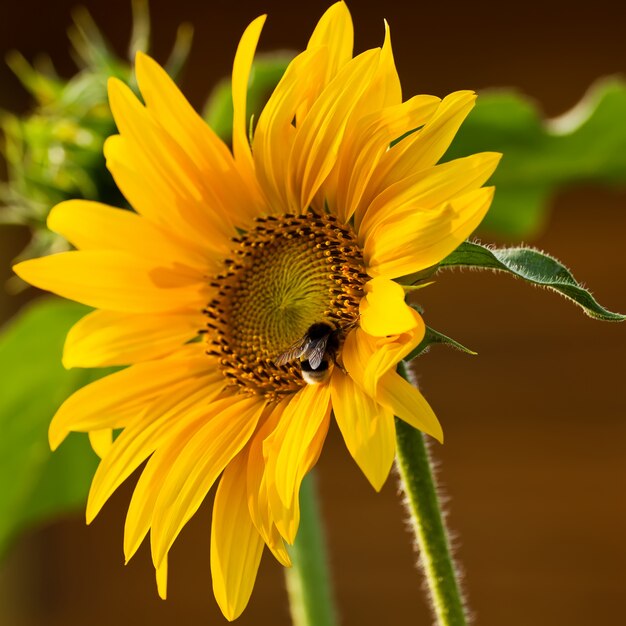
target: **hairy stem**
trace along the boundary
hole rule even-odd
[[[407,502],[425,576],[438,626],[466,626],[468,622],[457,573],[452,556],[447,531],[442,514],[428,451],[422,433],[404,422],[396,418],[397,462],[403,490],[406,494]],[[407,379],[407,372],[401,363],[398,371]]]

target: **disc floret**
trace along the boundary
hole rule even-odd
[[[301,215],[287,214],[257,218],[253,228],[234,239],[231,254],[224,260],[224,270],[210,281],[216,295],[206,308],[208,353],[218,358],[222,373],[243,391],[272,397],[296,391],[304,384],[298,362],[277,366],[274,361],[287,347],[304,335],[312,324],[324,322],[339,330],[354,325],[358,319],[359,303],[364,294],[364,285],[368,278],[356,236],[350,225],[341,224],[335,216],[310,211]]]

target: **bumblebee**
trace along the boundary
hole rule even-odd
[[[275,363],[279,366],[286,364],[300,358],[301,376],[307,384],[319,384],[328,380],[336,362],[336,357],[340,344],[341,331],[323,322],[311,324],[302,338],[293,343],[286,351],[276,358]]]

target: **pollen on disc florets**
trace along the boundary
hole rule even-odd
[[[363,287],[368,278],[355,234],[350,226],[342,224],[332,215],[319,215],[311,210],[301,215],[290,214],[257,218],[253,228],[234,240],[230,257],[225,260],[225,270],[210,281],[216,295],[206,308],[208,353],[218,358],[223,374],[243,391],[263,395],[271,399],[298,389],[304,384],[298,362],[277,366],[273,361],[304,335],[313,323],[325,322],[336,328],[345,328],[355,323],[358,318],[360,301],[364,294]]]

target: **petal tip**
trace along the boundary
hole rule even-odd
[[[124,83],[120,79],[116,77],[109,77],[107,81],[107,89],[110,98],[114,94],[118,94],[123,87],[124,87]]]
[[[372,477],[368,477],[369,482],[377,493],[381,491],[386,482],[389,472],[388,472],[382,477],[378,477],[374,478]]]
[[[51,451],[55,451],[65,439],[69,433],[69,431],[60,429],[56,427],[54,418],[50,425],[48,432],[48,440]]]
[[[96,516],[96,514],[94,514],[88,511],[86,511],[85,518],[86,524],[89,525],[92,523]]]
[[[66,338],[66,342],[64,348],[61,360],[62,365],[64,369],[69,370],[79,366],[78,364],[72,356],[72,352],[70,347],[68,346],[68,342]]]
[[[47,227],[54,232],[59,233],[63,219],[67,211],[70,210],[75,201],[76,200],[68,200],[56,204],[49,212],[46,222]]]
[[[27,282],[30,282],[29,278],[33,264],[36,259],[29,259],[31,260],[22,261],[13,265],[12,270],[18,277]]]
[[[444,436],[443,431],[440,426],[438,429],[433,432],[427,433],[441,444],[443,445],[444,443]]]
[[[135,56],[135,62],[136,64],[140,64],[149,63],[150,61],[154,62],[154,60],[147,54],[141,50],[137,50]]]
[[[141,51],[137,51],[135,57],[135,70],[140,89],[146,75],[152,72],[166,73],[162,66],[153,58],[149,55]]]
[[[161,600],[166,600],[167,598],[167,588],[163,585],[159,583],[157,583],[157,591],[158,595]]]

